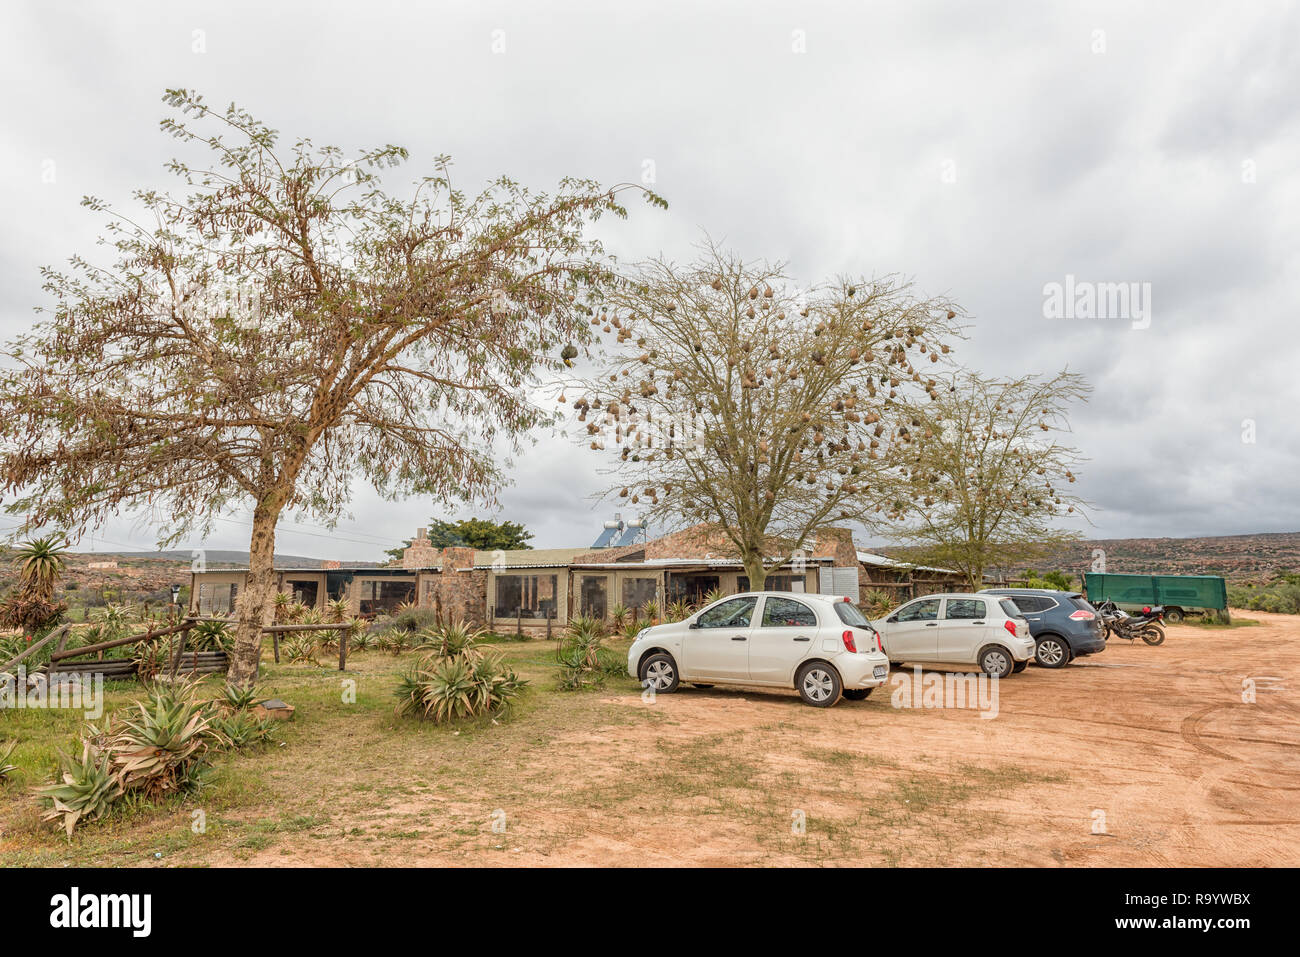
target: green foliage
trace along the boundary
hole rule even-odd
[[[233,650],[234,637],[227,623],[218,621],[201,621],[189,630],[186,640],[186,650],[196,652],[220,651],[228,653]]]
[[[888,615],[898,603],[893,596],[884,590],[874,589],[866,593],[863,601],[862,610],[869,619],[876,619]]]
[[[254,686],[239,686],[227,682],[223,687],[218,702],[232,711],[238,712],[245,711],[250,708],[256,696],[256,690]]]
[[[686,619],[693,613],[693,609],[689,601],[682,598],[670,603],[667,608],[666,619],[669,622],[680,622]]]
[[[399,607],[391,620],[392,627],[400,629],[409,633],[416,633],[436,627],[438,623],[437,615],[435,609],[420,607],[407,603]]]
[[[41,788],[37,792],[51,804],[42,819],[61,823],[69,840],[74,829],[83,820],[93,821],[102,818],[123,793],[124,788],[120,775],[113,769],[110,753],[84,740],[80,760],[61,753],[62,780]]]
[[[417,716],[441,723],[505,713],[527,685],[504,662],[497,651],[477,647],[476,643],[482,633],[461,622],[441,629],[420,647],[427,652],[414,669],[402,677],[395,693],[399,701],[395,711],[400,716]]]
[[[1026,569],[1023,576],[1026,580],[1025,587],[1066,591],[1074,590],[1074,579],[1064,572],[1059,570],[1050,571],[1040,576],[1034,569]]]
[[[724,594],[721,589],[716,587],[707,591],[702,597],[700,606],[705,607],[723,598]]]
[[[1300,614],[1300,581],[1295,580],[1297,576],[1287,574],[1278,576],[1266,584],[1260,585],[1253,584],[1228,587],[1228,604],[1232,607],[1283,614]]]
[[[581,690],[586,688],[602,686],[609,675],[621,673],[624,663],[621,657],[604,646],[605,635],[602,623],[587,617],[579,617],[572,620],[567,627],[557,652],[557,660],[560,666],[559,690]]]
[[[459,621],[431,629],[424,633],[422,643],[416,648],[439,658],[468,657],[475,658],[481,656],[481,651],[477,646],[477,642],[482,639],[485,633],[482,629],[475,628],[464,621]]]
[[[302,663],[319,664],[316,658],[317,647],[315,639],[311,632],[292,632],[285,634],[280,647],[291,663]]]
[[[17,741],[15,740],[4,746],[0,746],[0,785],[7,783],[8,775],[12,772],[17,770],[17,766],[7,763],[9,759],[12,755],[17,745]]]
[[[174,792],[193,789],[199,779],[193,766],[203,761],[212,736],[211,727],[213,717],[205,703],[196,702],[185,685],[155,689],[148,703],[136,702],[134,714],[120,720],[120,729],[109,738],[115,766],[126,788],[139,791],[151,798],[162,797]]]
[[[626,634],[628,626],[633,620],[633,613],[626,607],[620,603],[615,605],[611,610],[609,619],[612,632],[617,635],[622,635]]]
[[[465,547],[488,551],[497,550],[523,550],[533,548],[528,542],[534,537],[522,524],[507,521],[494,521],[487,519],[473,518],[450,522],[436,518],[431,520],[428,532],[429,541],[434,548]],[[411,541],[407,540],[403,547],[387,550],[386,554],[395,559],[400,560],[406,547],[410,547]]]

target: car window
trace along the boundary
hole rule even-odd
[[[761,623],[763,627],[780,627],[817,626],[817,620],[813,610],[801,602],[789,599],[768,596],[765,600]]]
[[[702,613],[697,620],[697,624],[702,628],[748,627],[752,618],[752,614],[757,602],[757,597],[739,597],[716,605]]]
[[[897,614],[897,620],[902,622],[937,620],[940,604],[940,599],[928,599],[905,606]]]
[[[1010,618],[1018,618],[1023,617],[1023,613],[1011,599],[1005,599],[999,602],[999,603],[1005,615]]]
[[[869,627],[869,621],[858,607],[850,602],[838,601],[833,604],[835,611],[841,622],[847,625],[861,627]]]
[[[1029,613],[1042,610],[1045,606],[1040,598],[1033,596],[1013,596],[1011,600],[1020,612]]]
[[[946,600],[945,612],[944,617],[948,619],[960,619],[967,620],[984,618],[986,614],[986,606],[984,601],[975,599],[950,599]]]

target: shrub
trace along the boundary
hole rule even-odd
[[[256,695],[256,690],[254,686],[244,687],[227,682],[223,688],[217,702],[234,712],[244,711],[250,708]]]
[[[627,629],[634,617],[632,613],[628,608],[621,604],[616,604],[610,612],[610,624],[612,632],[616,635],[622,635],[626,634]]]
[[[879,589],[869,591],[864,597],[862,609],[869,619],[875,619],[888,615],[897,604],[891,595],[884,591]]]
[[[17,769],[16,765],[9,764],[8,761],[12,755],[17,745],[16,739],[5,746],[0,746],[0,784],[6,783],[8,779],[8,775]]]
[[[438,618],[436,612],[431,608],[421,608],[410,603],[406,603],[398,608],[392,619],[392,627],[400,629],[409,633],[415,633],[431,629],[438,625]]]
[[[202,652],[217,651],[229,653],[233,648],[233,635],[225,622],[215,621],[201,621],[191,628],[186,639],[186,651]]]
[[[712,588],[702,596],[700,606],[704,607],[722,599],[724,595],[720,588]]]
[[[692,614],[692,607],[689,602],[683,599],[680,599],[669,604],[667,610],[667,621],[672,622],[679,622],[684,620]]]
[[[148,797],[160,797],[172,792],[193,790],[199,782],[198,772],[210,743],[212,717],[205,705],[194,700],[188,686],[179,684],[171,688],[155,690],[148,704],[136,702],[134,715],[121,719],[120,729],[109,737],[109,749],[125,788],[142,791]]]
[[[604,636],[600,623],[585,617],[579,617],[572,620],[567,627],[557,654],[560,669],[559,688],[563,690],[580,690],[585,688],[602,686],[607,675],[621,673],[624,664],[621,657],[603,646]]]
[[[400,699],[395,712],[400,716],[419,716],[439,723],[504,713],[527,685],[493,653],[480,653],[477,658],[463,656],[446,657],[428,656],[414,670],[403,677],[395,694]]]
[[[291,663],[304,663],[319,664],[316,658],[317,645],[311,632],[289,632],[282,642],[282,649]]]
[[[84,740],[82,754],[79,760],[60,753],[62,768],[62,781],[38,789],[38,793],[52,805],[42,819],[51,822],[61,821],[69,840],[75,827],[83,820],[97,820],[103,817],[123,794],[124,788],[121,778],[113,768],[110,754]]]
[[[482,653],[477,647],[477,643],[485,633],[483,629],[476,628],[463,621],[437,626],[422,633],[423,642],[416,648],[439,658],[449,658],[461,656],[472,657],[479,657]]]
[[[660,611],[658,601],[650,600],[643,605],[640,611],[641,617],[648,619],[654,622],[658,620],[660,616]]]

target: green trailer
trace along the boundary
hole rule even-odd
[[[1086,573],[1084,577],[1085,589],[1089,602],[1096,604],[1109,599],[1125,611],[1137,611],[1146,606],[1160,605],[1164,607],[1166,619],[1172,623],[1180,622],[1188,614],[1212,614],[1222,621],[1228,620],[1226,581],[1220,576],[1190,576]]]

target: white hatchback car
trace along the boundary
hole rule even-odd
[[[628,655],[628,673],[659,693],[676,691],[680,680],[703,687],[724,684],[795,688],[807,705],[829,707],[843,697],[861,701],[888,678],[889,660],[881,650],[877,634],[860,610],[843,597],[789,592],[747,592],[716,601],[682,621],[643,629],[635,638]]]
[[[871,623],[881,637],[884,650],[892,663],[913,663],[932,662],[974,664],[991,677],[1003,677],[1023,671],[1035,651],[1035,643],[1028,624],[1015,604],[1008,599],[986,594],[955,593],[924,596],[905,603],[888,616]]]

